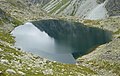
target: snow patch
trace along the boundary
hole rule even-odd
[[[106,8],[103,6],[105,6],[105,2],[101,4],[100,4],[95,8],[91,11],[90,12],[86,18],[84,19],[89,19],[93,20],[100,19],[104,19],[108,17]]]

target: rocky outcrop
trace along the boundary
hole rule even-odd
[[[106,0],[97,0],[97,3],[101,4],[102,3]]]
[[[53,15],[59,14],[61,16],[66,15],[64,16],[69,16],[67,15],[72,16],[83,18],[85,18],[87,16],[88,12],[89,12],[94,8],[98,5],[97,4],[96,0],[66,0],[66,2],[64,2],[64,0],[59,1],[59,2],[57,0],[53,1],[50,5],[48,2],[48,6],[44,7],[43,6],[43,10],[47,11],[47,12],[52,14]],[[56,5],[60,4],[59,5],[59,6]],[[65,3],[62,3],[63,2]],[[52,7],[49,7],[50,6]]]
[[[27,3],[32,4],[38,4],[43,5],[51,1],[52,0],[25,0]]]
[[[105,6],[108,12],[109,16],[120,16],[120,0],[108,0],[108,1]]]
[[[43,7],[43,11],[44,10],[53,15],[57,15],[61,16],[65,15],[63,16],[74,16],[79,18],[92,19],[102,19],[107,18],[111,16],[119,16],[120,14],[120,10],[119,12],[120,8],[120,1],[118,0],[66,0],[66,2],[62,3],[64,0],[58,0],[60,1],[55,0],[52,0],[52,1]],[[88,17],[91,13],[92,11],[92,14],[93,18]]]
[[[16,74],[16,72],[12,69],[7,69],[6,72],[12,74]]]
[[[21,22],[13,17],[12,17],[0,8],[0,29],[5,30],[3,31],[8,32],[12,30],[14,26],[19,25],[22,23],[23,22]],[[7,26],[8,25],[10,26]]]

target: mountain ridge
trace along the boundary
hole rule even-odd
[[[119,8],[120,4],[119,5],[120,1],[118,0],[52,0],[45,5],[45,7],[44,5],[42,9],[49,13],[53,15],[66,16],[73,16],[78,17],[83,19],[84,18],[90,19],[86,16],[90,16],[89,15],[97,6],[98,8],[100,4],[104,3],[102,7],[100,8],[104,8],[102,9],[99,9],[99,7],[96,11],[100,10],[101,11],[104,9],[103,14],[105,15],[105,16],[101,18],[97,18],[98,19],[102,19],[107,18],[111,16],[119,16],[120,10]],[[92,13],[97,17],[98,14],[96,12]],[[106,13],[104,13],[105,11],[106,11]],[[92,18],[95,19],[96,19],[96,18]]]

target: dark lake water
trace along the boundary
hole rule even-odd
[[[41,57],[46,58],[52,61],[58,61],[58,62],[74,64],[76,62],[75,59],[92,51],[92,49],[93,49],[99,45],[106,43],[110,41],[112,37],[111,38],[111,33],[108,31],[96,28],[90,27],[88,27],[80,23],[76,23],[59,20],[43,20],[39,21],[35,21],[30,23],[31,22],[26,23],[23,25],[16,27],[12,32],[13,36],[15,36],[15,40],[16,40],[15,46],[20,48],[28,52],[30,52],[34,54],[38,55]]]

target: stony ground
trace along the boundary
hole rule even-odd
[[[111,42],[105,44],[98,47],[90,53],[82,57],[78,58],[78,60],[77,60],[79,64],[84,65],[87,67],[89,67],[94,70],[96,70],[98,74],[105,74],[107,76],[119,76],[120,74],[120,46],[119,48],[120,44],[120,18],[118,17],[114,18],[116,17],[112,18],[111,18],[103,20],[94,21],[88,20],[84,20],[83,23],[84,23],[91,26],[98,27],[104,29],[106,29],[112,32],[113,32],[113,37],[112,41],[109,41]]]
[[[36,56],[32,54],[24,52],[20,50],[13,47],[13,46],[6,42],[2,41],[0,41],[0,76],[7,76],[5,75],[12,76],[41,76],[46,75],[51,76],[55,75],[53,76],[64,76],[62,75],[66,76],[71,75],[71,76],[86,75],[96,75],[96,72],[95,72],[88,68],[80,65],[67,64],[63,64],[55,62],[47,61],[49,60],[41,58],[38,56]]]

